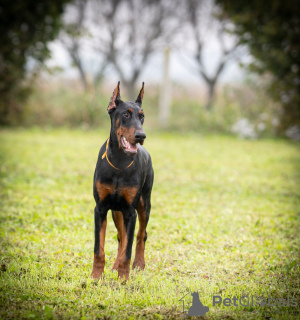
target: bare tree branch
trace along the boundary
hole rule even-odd
[[[94,0],[93,4],[95,8],[94,21],[98,21],[98,27],[96,27],[93,35],[96,40],[93,46],[105,56],[112,65],[126,87],[130,99],[134,99],[134,88],[136,83],[149,59],[154,51],[160,49],[172,32],[172,28],[166,28],[169,22],[168,18],[175,9],[174,5],[174,1],[166,0],[145,1],[137,0],[121,0],[117,1],[101,0]]]
[[[80,51],[81,51],[81,43],[82,39],[81,38],[84,31],[84,23],[86,11],[86,6],[87,2],[84,0],[78,0],[74,2],[72,10],[76,12],[75,16],[76,20],[70,22],[66,22],[60,38],[61,42],[66,49],[69,53],[74,65],[76,66],[79,72],[81,81],[83,86],[86,91],[88,90],[88,85],[86,73],[83,66],[83,63]]]
[[[208,1],[194,0],[188,0],[186,5],[187,15],[187,22],[190,27],[193,43],[194,41],[194,52],[192,55],[197,67],[199,76],[204,80],[208,88],[208,95],[206,107],[208,110],[212,107],[215,94],[215,88],[220,76],[228,64],[230,60],[234,58],[233,54],[236,50],[238,46],[238,42],[236,41],[228,47],[228,45],[226,47],[226,42],[228,43],[228,34],[226,31],[226,21],[222,18],[217,19],[215,15],[215,11],[217,8],[212,0]],[[206,46],[209,42],[209,39],[204,39],[203,31],[209,23],[211,27],[209,33],[211,38],[215,33],[215,39],[217,39],[220,47],[221,57],[217,63],[214,72],[209,74],[206,69],[203,61],[203,57]]]

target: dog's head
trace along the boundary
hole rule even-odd
[[[137,152],[138,148],[137,143],[143,144],[146,137],[146,135],[143,129],[144,117],[144,113],[142,109],[141,109],[144,92],[144,82],[139,94],[135,102],[127,101],[129,102],[122,102],[120,95],[120,82],[118,82],[110,101],[107,110],[110,115],[112,124],[112,129],[115,133],[117,137],[119,146],[127,155],[134,156]]]

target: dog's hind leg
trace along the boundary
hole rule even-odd
[[[105,254],[104,250],[105,238],[107,219],[107,210],[99,203],[98,203],[95,208],[94,212],[95,226],[95,236],[94,255],[94,259],[93,268],[91,276],[93,278],[99,278],[102,274],[104,270],[105,262]]]
[[[125,244],[126,247],[125,240],[125,229],[123,217],[123,213],[120,211],[112,211],[112,215],[114,223],[118,233],[117,235],[118,243],[118,251],[116,259],[112,268],[112,270],[117,270],[119,265],[119,261],[122,249],[122,248]]]

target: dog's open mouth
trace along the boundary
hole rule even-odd
[[[123,148],[125,152],[125,153],[133,155],[136,154],[138,149],[137,144],[132,144],[123,136],[121,136],[121,143]]]

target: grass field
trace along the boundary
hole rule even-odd
[[[198,291],[202,303],[210,308],[204,319],[300,319],[300,258],[299,253],[300,183],[300,144],[279,140],[241,141],[231,137],[186,135],[149,133],[145,146],[152,155],[155,177],[146,249],[146,268],[144,272],[131,272],[131,280],[127,283],[121,283],[111,268],[117,252],[116,231],[109,213],[105,248],[106,254],[105,278],[98,282],[88,279],[92,269],[93,247],[93,214],[92,179],[99,148],[107,137],[107,132],[54,130],[47,131],[37,130],[1,130],[1,152],[1,231],[0,319],[178,319],[183,318],[181,297],[187,294],[185,308],[191,302],[189,292]],[[267,305],[232,306],[213,305],[213,295],[219,295],[223,299],[243,296],[264,297]],[[275,300],[276,306],[268,306],[268,296]],[[288,297],[298,306],[286,306]]]

